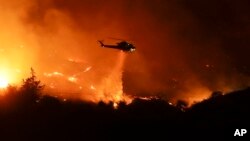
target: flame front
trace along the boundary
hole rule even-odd
[[[94,95],[91,99],[96,102],[101,101],[107,103],[111,101],[114,102],[114,107],[117,107],[117,103],[121,102],[122,101],[128,103],[129,103],[133,100],[131,98],[123,93],[122,74],[123,70],[124,62],[126,58],[126,54],[125,53],[121,51],[118,55],[118,59],[114,61],[116,61],[115,67],[113,69],[110,74],[103,78],[99,78],[103,80],[95,87],[92,85],[89,87],[94,91]]]
[[[67,74],[57,71],[47,72],[43,73],[43,77],[45,77],[46,84],[49,84],[49,86],[46,90],[50,93],[54,90],[56,92],[52,95],[59,95],[63,98],[81,98],[82,100],[91,101],[97,103],[100,101],[107,103],[112,102],[114,103],[114,108],[117,108],[119,102],[124,102],[128,104],[132,101],[132,97],[128,96],[129,95],[124,94],[123,89],[122,77],[123,73],[123,68],[125,61],[126,57],[126,53],[121,51],[119,52],[114,52],[115,58],[117,59],[112,60],[114,65],[106,66],[100,66],[99,68],[105,68],[110,71],[102,75],[96,75],[98,71],[94,67],[90,66],[85,66],[87,67],[81,69],[81,71],[73,74]],[[79,61],[70,58],[69,62],[77,62]],[[87,75],[91,75],[91,73],[95,74],[91,77],[87,77]],[[96,79],[98,81],[92,81]],[[62,86],[67,86],[65,88]],[[100,70],[106,70],[102,69]]]
[[[230,91],[250,84],[249,73],[249,62],[246,58],[249,52],[241,47],[242,51],[237,55],[235,50],[227,50],[229,45],[235,46],[236,40],[248,46],[248,38],[238,39],[238,33],[248,34],[247,28],[237,28],[225,26],[219,32],[213,27],[208,27],[207,21],[194,15],[190,15],[190,9],[180,3],[165,2],[136,2],[132,4],[126,0],[116,1],[112,0],[95,3],[86,1],[48,0],[43,1],[33,0],[0,0],[0,20],[0,46],[0,87],[4,87],[8,84],[20,85],[22,79],[29,77],[29,69],[34,67],[37,77],[45,84],[47,93],[63,99],[79,99],[96,102],[102,101],[106,102],[113,101],[115,108],[120,101],[131,102],[132,98],[126,95],[124,91],[136,97],[159,95],[169,100],[174,101],[178,99],[184,99],[190,101],[196,101],[208,96],[214,90]],[[139,49],[128,58],[124,53],[117,50],[102,48],[98,45],[97,40],[107,39],[109,37],[115,37],[134,41]],[[237,16],[242,18],[235,22],[233,18],[231,23],[243,23],[245,16]],[[211,29],[216,35],[208,34]],[[232,44],[226,39],[235,40]],[[118,44],[118,40],[110,44]],[[123,69],[125,58],[127,63]],[[217,23],[225,23],[221,21]]]

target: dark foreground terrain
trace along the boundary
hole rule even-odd
[[[141,139],[160,140],[169,140],[170,137],[176,139],[183,137],[187,139],[192,138],[196,138],[201,139],[209,137],[234,137],[235,130],[243,128],[248,129],[249,133],[244,136],[249,136],[250,132],[250,119],[248,115],[250,114],[250,88],[223,95],[219,92],[212,94],[210,98],[187,108],[184,102],[176,106],[172,106],[167,102],[160,99],[153,99],[149,100],[135,99],[131,104],[127,105],[120,103],[117,110],[113,108],[113,103],[105,104],[101,102],[98,104],[86,103],[78,101],[62,101],[50,96],[39,96],[40,84],[30,78],[25,81],[23,86],[19,89],[12,87],[8,88],[6,94],[0,98],[0,140],[135,140],[135,138]]]

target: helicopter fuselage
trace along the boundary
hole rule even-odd
[[[118,45],[106,45],[102,43],[104,42],[99,41],[102,47],[113,48],[113,49],[117,49],[127,52],[131,52],[135,51],[135,47],[131,44],[127,42],[123,41],[116,44]]]

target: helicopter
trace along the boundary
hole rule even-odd
[[[119,42],[115,45],[106,45],[102,42],[104,41],[99,40],[98,41],[101,45],[101,47],[103,47],[117,49],[121,50],[125,52],[134,52],[136,48],[135,47],[133,44],[126,42],[128,41],[123,41]]]

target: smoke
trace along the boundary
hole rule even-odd
[[[249,24],[249,18],[250,10],[246,7],[250,3],[246,1],[237,2],[223,1],[218,2],[214,0],[210,1],[158,0],[154,1],[124,0],[83,0],[42,0],[14,0],[10,2],[0,0],[1,6],[0,23],[0,37],[1,69],[6,69],[11,74],[13,83],[28,75],[27,71],[32,65],[38,76],[50,90],[65,97],[78,98],[94,101],[100,99],[117,101],[115,97],[123,97],[123,92],[129,95],[142,96],[156,95],[170,100],[183,99],[191,101],[199,100],[208,96],[214,90],[228,91],[249,85],[249,63],[247,59],[249,48]],[[109,37],[121,38],[133,43],[137,48],[136,53],[125,55],[116,50],[100,48],[97,41],[104,39],[106,44],[114,44],[118,42],[107,38]]]

